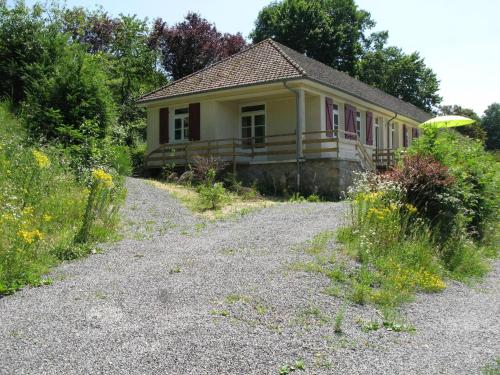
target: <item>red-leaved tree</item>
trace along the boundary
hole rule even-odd
[[[161,56],[163,68],[174,79],[178,79],[194,72],[214,63],[243,49],[246,45],[246,41],[240,33],[234,34],[223,34],[218,31],[214,25],[196,13],[188,13],[184,21],[170,27],[160,18],[155,20],[149,40],[150,46],[159,50]]]

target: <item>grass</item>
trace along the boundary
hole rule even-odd
[[[212,220],[219,220],[244,215],[261,208],[269,207],[277,203],[275,200],[253,195],[239,195],[235,193],[227,191],[225,193],[225,198],[221,204],[220,208],[214,209],[208,209],[203,205],[200,204],[200,193],[193,187],[175,183],[166,182],[162,182],[155,180],[148,180],[146,181],[155,187],[166,191],[179,200],[184,206],[197,215],[205,219]]]
[[[12,293],[26,285],[38,286],[46,283],[43,275],[47,273],[51,267],[63,260],[75,259],[91,253],[96,242],[102,242],[114,238],[118,222],[117,207],[123,194],[119,183],[114,182],[112,187],[104,189],[100,179],[106,179],[107,186],[111,186],[112,176],[105,174],[98,174],[90,188],[76,178],[72,170],[67,167],[69,161],[61,150],[54,147],[46,147],[29,144],[23,127],[18,120],[11,115],[4,104],[0,104],[0,295]]]
[[[484,375],[500,375],[500,357],[495,359],[494,363],[489,364],[485,366],[481,369],[481,374]]]

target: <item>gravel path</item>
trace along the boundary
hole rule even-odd
[[[82,260],[63,264],[54,271],[54,285],[27,289],[0,300],[0,374],[277,374],[280,366],[303,360],[306,370],[293,373],[322,374],[473,374],[500,355],[500,262],[481,284],[471,287],[454,284],[440,294],[418,296],[415,303],[405,307],[404,313],[417,329],[414,333],[398,333],[382,330],[367,333],[362,331],[358,321],[376,316],[372,308],[347,304],[342,336],[335,334],[332,323],[343,302],[321,292],[329,283],[325,277],[291,270],[288,264],[309,258],[298,247],[321,231],[335,229],[341,224],[345,206],[338,203],[304,204],[283,204],[216,223],[206,223],[190,214],[173,198],[140,180],[129,179],[127,183],[129,192],[124,212],[126,228],[124,240],[106,246],[105,251]]]

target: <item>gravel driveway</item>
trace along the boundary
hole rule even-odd
[[[344,207],[341,203],[299,204],[281,204],[242,216],[215,223],[205,223],[188,212],[173,198],[140,180],[129,179],[127,183],[129,192],[124,212],[125,240],[106,246],[105,251],[82,260],[63,264],[53,271],[54,285],[27,289],[0,300],[0,374],[278,374],[280,366],[302,360],[306,370],[292,373],[302,374],[473,374],[500,355],[500,263],[495,263],[494,269],[482,283],[471,287],[453,284],[442,293],[419,296],[415,302],[404,307],[404,313],[417,329],[412,333],[398,333],[385,330],[363,332],[357,321],[377,316],[371,307],[347,305],[342,335],[335,334],[332,321],[344,302],[321,292],[330,283],[323,276],[290,270],[289,264],[309,258],[298,247],[321,231],[334,229],[341,225]]]

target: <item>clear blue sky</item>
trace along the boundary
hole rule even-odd
[[[419,51],[427,63],[437,74],[441,82],[441,94],[444,98],[443,104],[457,104],[473,109],[481,115],[489,104],[500,101],[500,0],[356,0],[360,7],[370,12],[377,23],[376,30],[388,30],[390,35],[389,43],[403,48],[406,52]],[[233,33],[240,31],[246,37],[252,29],[258,11],[271,0],[85,0],[67,0],[66,4],[71,7],[76,5],[92,8],[97,4],[101,5],[112,14],[136,14],[142,18],[147,17],[151,19],[161,17],[170,24],[180,21],[189,10],[196,11],[215,24],[220,31]],[[27,4],[33,4],[34,0],[28,0]]]

